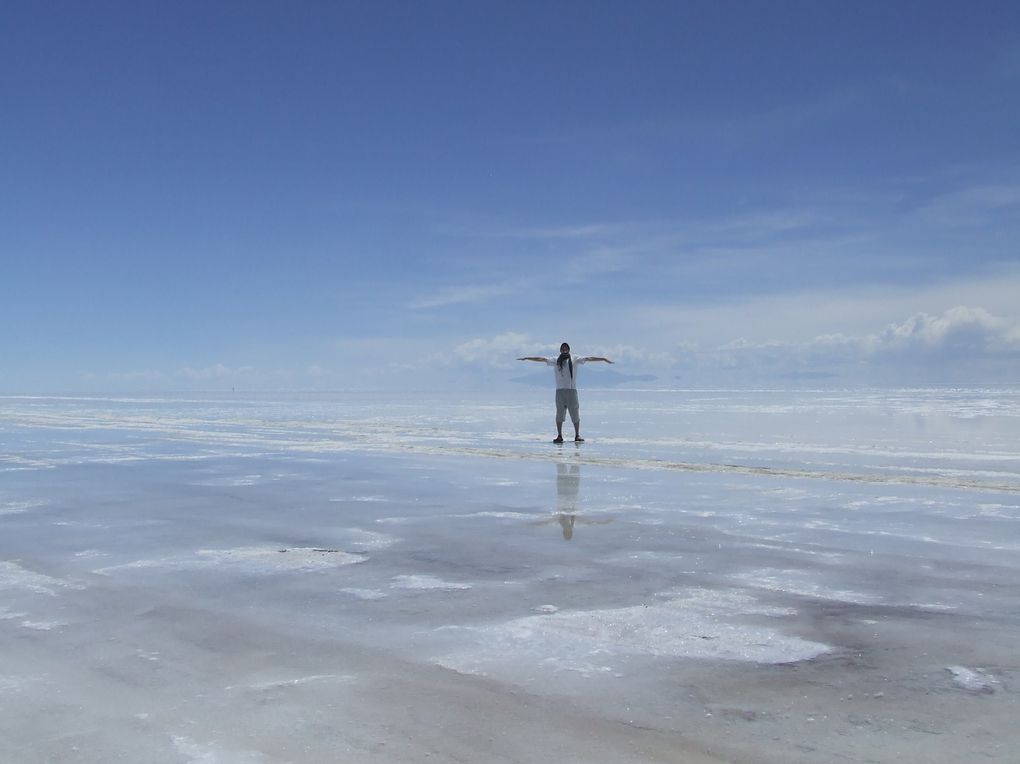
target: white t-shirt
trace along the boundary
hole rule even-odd
[[[576,389],[576,383],[578,367],[586,362],[586,357],[569,356],[573,363],[573,373],[571,376],[570,363],[565,359],[561,369],[557,364],[557,358],[545,358],[546,364],[553,367],[554,374],[556,382],[556,389]]]

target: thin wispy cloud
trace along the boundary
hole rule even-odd
[[[407,307],[413,310],[424,310],[441,308],[460,305],[482,303],[514,293],[516,288],[504,285],[464,285],[444,287],[429,295],[421,296],[411,301]]]
[[[454,237],[488,239],[504,239],[532,241],[585,241],[617,235],[625,231],[628,225],[619,223],[593,223],[579,224],[565,223],[560,225],[545,226],[481,225],[459,225],[443,224],[435,226],[435,230],[441,234]]]
[[[871,7],[849,15],[824,5],[811,10],[745,5],[726,15],[699,4],[663,3],[627,17],[628,35],[618,36],[621,10],[608,4],[589,7],[584,22],[525,3],[500,16],[462,14],[410,4],[399,19],[370,3],[359,11],[360,28],[314,10],[298,17],[270,7],[212,18],[199,29],[170,24],[147,4],[128,16],[70,8],[68,22],[81,32],[61,39],[65,55],[28,78],[5,77],[11,101],[22,105],[25,119],[0,121],[0,140],[25,161],[8,163],[0,252],[11,253],[0,278],[0,387],[14,391],[112,386],[150,389],[251,384],[266,387],[418,385],[425,379],[448,388],[499,378],[498,370],[463,358],[531,352],[534,338],[605,348],[635,367],[709,362],[703,354],[725,346],[730,359],[785,357],[794,346],[819,359],[828,344],[883,347],[885,327],[894,326],[916,367],[941,364],[939,353],[923,353],[924,337],[985,338],[988,349],[1008,346],[1020,309],[1020,174],[1016,138],[1017,18],[996,12],[893,14]],[[7,45],[14,60],[34,61],[53,27],[51,17],[30,3]],[[137,101],[135,119],[123,120],[123,93],[179,93],[178,109],[152,99]],[[279,66],[266,69],[259,50],[243,43],[284,28],[294,33],[273,38]],[[193,53],[227,44],[231,67],[210,67]],[[547,28],[521,58],[516,28]],[[212,76],[218,92],[238,94],[214,104],[195,96]],[[999,354],[988,374],[1020,380]],[[90,92],[87,122],[104,130],[82,130],[80,92]],[[284,80],[292,85],[284,102],[263,98]],[[159,152],[140,125],[161,124]],[[102,62],[92,54],[99,38],[106,42]],[[165,163],[183,157],[187,173]],[[387,45],[398,30],[407,45]],[[306,77],[310,59],[322,76]]]

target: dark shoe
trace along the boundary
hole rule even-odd
[[[577,443],[581,443],[585,442],[584,439],[578,436],[579,437],[575,437],[574,442]]]
[[[553,443],[560,444],[562,444],[564,442],[562,438],[560,437],[558,437],[553,440]]]

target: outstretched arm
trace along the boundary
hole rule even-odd
[[[583,359],[588,362],[597,361],[605,362],[613,365],[614,362],[608,358],[602,357],[598,357],[590,356]]]
[[[523,361],[527,361],[546,362],[549,360],[544,357],[521,357],[516,360]]]

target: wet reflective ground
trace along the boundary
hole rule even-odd
[[[1018,743],[1020,508],[1016,396],[998,391],[952,391],[936,394],[594,394],[584,397],[587,444],[556,447],[538,397],[492,408],[439,399],[423,409],[335,398],[210,400],[0,399],[0,761],[311,762],[376,758],[393,761],[503,760],[670,761],[691,750],[737,762],[930,761],[1011,760]]]

